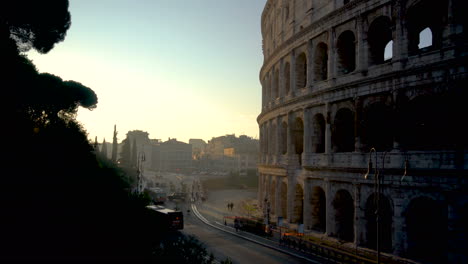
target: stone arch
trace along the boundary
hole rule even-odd
[[[287,207],[288,203],[287,188],[287,183],[283,182],[282,181],[280,188],[280,205],[281,211],[279,212],[280,214],[283,218],[287,218]]]
[[[300,155],[303,153],[304,147],[303,143],[304,141],[304,124],[302,119],[298,117],[294,122],[293,133],[294,144],[295,154]]]
[[[299,55],[296,59],[296,85],[297,89],[302,89],[306,87],[307,83],[307,58],[306,54],[303,52],[299,54]]]
[[[340,34],[337,40],[337,71],[338,74],[347,74],[355,70],[356,66],[356,39],[354,34],[351,30],[347,30]]]
[[[321,42],[316,46],[314,60],[314,73],[315,79],[316,81],[320,81],[328,79],[328,47],[325,43]]]
[[[382,64],[385,60],[385,50],[387,46],[393,38],[392,35],[392,23],[389,17],[385,16],[380,16],[372,21],[369,27],[367,38],[369,45],[369,61],[371,65]]]
[[[314,116],[313,121],[313,132],[312,145],[312,149],[314,153],[324,153],[325,151],[325,119],[323,115],[319,113]]]
[[[392,253],[392,233],[393,235],[392,222],[393,212],[391,203],[389,199],[383,195],[378,196],[377,193],[372,193],[368,198],[366,202],[365,208],[366,230],[366,238],[365,245],[369,248],[376,249],[377,241],[377,221],[376,215],[377,209],[379,209],[379,238],[380,250],[388,253]],[[376,207],[379,203],[379,208]],[[377,197],[379,201],[377,203]]]
[[[337,111],[335,117],[333,127],[332,136],[332,140],[334,152],[350,152],[354,151],[354,144],[355,140],[354,131],[354,113],[350,109],[346,108],[342,108]]]
[[[406,254],[409,258],[425,262],[438,263],[446,263],[447,259],[447,206],[428,197],[421,196],[411,200],[405,213],[406,219],[406,227],[408,243]]]
[[[400,132],[402,142],[407,149],[414,150],[426,150],[449,149],[453,149],[462,142],[466,142],[460,131],[466,130],[458,124],[457,116],[464,112],[461,107],[463,104],[457,96],[446,93],[442,95],[421,95],[407,102],[401,106],[400,118],[399,122],[402,126],[401,130],[405,130]],[[439,108],[433,107],[437,105],[444,105],[445,107]]]
[[[298,223],[302,224],[303,223],[304,203],[304,194],[302,186],[300,184],[296,184],[295,188],[293,204],[293,212],[291,219],[291,223]]]
[[[408,8],[407,11],[408,47],[410,53],[414,53],[421,50],[423,51],[434,48],[439,48],[442,44],[442,36],[448,10],[448,4],[446,0],[442,0],[438,1],[420,1]],[[429,28],[432,34],[432,46],[420,49],[420,42],[421,44],[420,34],[425,28]]]
[[[290,63],[288,62],[286,62],[284,68],[284,87],[285,95],[288,95],[290,92],[291,80],[290,76],[291,74],[291,70]]]
[[[324,190],[320,187],[316,186],[312,188],[311,202],[312,218],[312,229],[319,232],[324,233],[325,233],[326,229],[326,198]]]
[[[391,107],[382,102],[377,102],[369,105],[364,109],[362,124],[362,128],[361,135],[362,142],[366,147],[366,151],[368,151],[373,147],[378,151],[386,151],[392,149],[393,145],[394,131],[394,116],[393,111]]]
[[[354,201],[351,195],[347,190],[341,189],[336,194],[332,203],[334,209],[335,217],[335,225],[336,237],[342,240],[347,241],[354,241]]]
[[[281,127],[281,144],[280,142],[281,150],[281,154],[284,155],[287,153],[287,134],[288,126],[286,122],[282,122]]]

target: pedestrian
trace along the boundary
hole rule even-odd
[[[233,209],[234,205],[235,204],[231,203],[231,212]]]
[[[239,221],[236,217],[234,221],[234,226],[237,233],[239,230]]]

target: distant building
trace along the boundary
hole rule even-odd
[[[207,144],[204,140],[200,139],[189,139],[189,144],[192,145],[192,156],[193,160],[199,160],[204,151]]]
[[[209,141],[201,158],[205,168],[210,170],[227,171],[242,171],[248,169],[256,169],[258,159],[259,147],[259,141],[250,137],[243,135],[237,137],[233,134],[213,138]]]
[[[175,139],[169,139],[168,141],[164,142],[153,141],[153,144],[148,146],[147,151],[151,157],[147,159],[150,163],[149,166],[152,170],[157,171],[172,171],[176,172],[178,171],[182,172],[190,170],[192,167],[192,145],[182,142],[178,141]]]

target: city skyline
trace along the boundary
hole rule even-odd
[[[92,111],[80,108],[77,117],[92,140],[97,136],[99,142],[112,140],[114,123],[118,131],[118,142],[122,141],[128,131],[139,130],[148,132],[151,138],[160,139],[175,138],[186,143],[191,138],[199,138],[207,141],[214,137],[228,134],[245,135],[255,138],[259,137],[256,119],[261,107],[261,85],[258,79],[258,72],[263,61],[259,18],[266,1],[254,1],[242,0],[235,3],[226,0],[220,1],[208,0],[201,4],[195,1],[142,1],[136,2],[123,1],[72,1],[69,8],[73,21],[64,41],[58,44],[47,54],[43,55],[31,50],[26,54],[41,72],[47,72],[58,76],[65,80],[74,80],[94,90],[99,98],[97,108]]]

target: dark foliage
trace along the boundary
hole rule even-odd
[[[0,32],[4,35],[10,35],[16,42],[20,51],[26,51],[33,48],[42,53],[46,53],[52,49],[54,44],[64,40],[67,31],[70,27],[71,23],[71,17],[68,8],[68,0],[49,0],[45,1],[29,0],[7,0],[0,3]]]
[[[0,204],[0,263],[15,261],[48,262],[53,261],[86,263],[93,261],[128,262],[157,261],[158,257],[154,252],[164,240],[163,233],[154,226],[151,215],[145,207],[150,201],[148,197],[130,192],[133,175],[129,175],[101,155],[90,143],[84,130],[75,118],[79,106],[90,109],[95,108],[98,100],[94,91],[79,82],[63,81],[60,77],[46,73],[39,74],[33,63],[19,52],[33,48],[45,54],[58,42],[62,41],[70,24],[70,15],[68,11],[68,0],[34,1],[7,1],[0,3],[0,90],[1,94],[0,113],[2,146]]]

